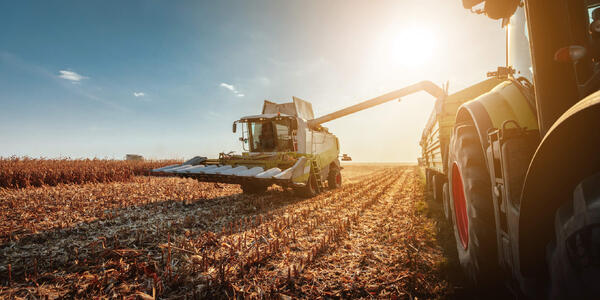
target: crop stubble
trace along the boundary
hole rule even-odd
[[[440,297],[448,291],[448,284],[440,275],[438,262],[442,259],[442,250],[435,242],[433,221],[419,213],[415,204],[423,199],[421,182],[416,167],[380,167],[367,174],[348,168],[344,172],[346,183],[341,189],[326,192],[311,199],[299,199],[280,189],[272,189],[264,196],[245,196],[235,185],[217,185],[180,179],[139,177],[132,183],[87,185],[62,193],[47,187],[40,190],[2,191],[2,199],[12,195],[12,204],[38,194],[37,202],[22,209],[21,216],[12,218],[9,225],[2,223],[2,230],[13,228],[10,234],[4,234],[0,251],[0,295],[37,296],[87,298],[93,296],[111,297],[120,295],[145,297],[154,293],[162,298],[255,296],[268,298],[286,296],[313,298],[320,295],[339,297]],[[46,200],[55,200],[62,209],[48,209],[44,204]],[[15,231],[16,223],[27,219],[31,230],[27,226]],[[65,210],[65,198],[75,203]]]

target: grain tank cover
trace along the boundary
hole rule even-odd
[[[287,115],[299,117],[303,119],[308,120],[314,119],[314,115],[311,103],[296,97],[293,97],[293,102],[279,104],[266,100],[264,102],[262,114],[275,114],[279,113]]]

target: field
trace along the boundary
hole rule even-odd
[[[0,298],[100,298],[165,299],[250,297],[267,298],[314,298],[320,296],[338,298],[446,298],[461,297],[461,280],[457,272],[448,227],[440,217],[439,209],[427,201],[420,169],[414,166],[388,165],[349,165],[343,169],[344,184],[341,189],[327,191],[311,199],[296,198],[291,192],[274,187],[262,196],[243,195],[237,185],[202,183],[189,179],[136,176],[125,182],[94,183],[33,187],[21,189],[0,189]]]
[[[73,183],[78,184],[123,181],[131,181],[135,175],[147,175],[151,169],[182,162],[174,160],[142,161],[133,161],[90,159],[37,159],[13,157],[14,158],[0,158],[0,188],[24,188],[32,186],[36,186],[66,184]]]

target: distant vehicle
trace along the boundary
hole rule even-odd
[[[143,161],[144,159],[142,155],[132,154],[126,154],[125,160],[130,161]]]

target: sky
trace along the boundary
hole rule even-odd
[[[242,116],[261,113],[263,100],[288,103],[295,96],[312,102],[315,115],[319,116],[425,79],[441,84],[448,82],[451,93],[485,79],[485,73],[504,63],[504,34],[499,23],[463,9],[460,0],[418,1],[272,1],[0,1],[0,156],[94,158],[122,158],[129,152],[149,158],[189,158],[197,155],[216,157],[219,152],[243,151],[237,135],[231,132],[231,123]],[[341,151],[362,162],[414,162],[420,154],[418,143],[435,101],[428,94],[420,93],[324,124],[340,141]]]

